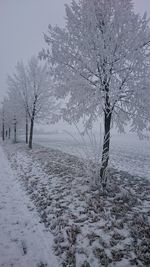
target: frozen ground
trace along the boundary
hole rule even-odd
[[[29,198],[22,189],[18,181],[12,172],[8,160],[5,155],[1,147],[0,148],[0,267],[45,267],[57,267],[58,265],[57,261],[54,255],[52,247],[53,238],[50,232],[46,231],[43,223],[39,223],[40,219],[34,208],[33,204],[29,200]]]
[[[137,175],[146,178],[150,180],[150,140],[139,140],[137,136],[132,134],[119,135],[119,134],[112,135],[111,145],[110,162],[110,166],[116,167],[121,170],[126,171],[133,175]],[[89,158],[93,159],[94,156],[89,139],[86,138],[84,143],[81,139],[77,134],[73,134],[73,137],[65,133],[58,133],[54,134],[49,134],[35,135],[34,142],[50,148],[59,149],[63,151],[83,158],[88,156]],[[100,137],[97,137],[98,142]]]
[[[57,256],[59,257],[63,267],[97,267],[101,266],[108,267],[150,267],[150,184],[146,179],[135,176],[132,176],[127,173],[110,169],[108,174],[109,180],[108,179],[107,195],[103,194],[103,191],[94,186],[91,182],[95,175],[95,167],[90,161],[88,164],[91,168],[90,177],[86,171],[88,166],[82,161],[76,157],[60,151],[35,145],[33,151],[29,150],[25,144],[10,144],[5,143],[4,148],[12,167],[16,171],[22,187],[26,190],[35,206],[46,228],[51,231],[54,236],[53,247]],[[40,247],[43,245],[42,241]],[[26,266],[33,266],[29,264]]]

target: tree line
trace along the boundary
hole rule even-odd
[[[48,69],[46,64],[42,65],[37,57],[32,57],[26,67],[23,62],[18,62],[16,66],[14,74],[8,76],[8,90],[7,97],[4,99],[1,112],[2,120],[2,135],[3,141],[7,135],[7,132],[9,132],[8,138],[10,138],[10,132],[13,127],[13,139],[16,144],[17,136],[16,138],[17,129],[21,128],[25,129],[25,133],[26,143],[29,144],[29,148],[32,148],[33,138],[33,132],[35,120],[37,121],[44,120],[42,119],[51,121],[54,116],[54,110],[56,114],[57,109],[54,96],[52,96],[52,86]]]

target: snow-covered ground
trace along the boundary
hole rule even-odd
[[[54,236],[53,248],[56,254],[60,259],[60,266],[71,267],[96,267],[100,266],[117,267],[134,267],[139,266],[143,267],[150,266],[150,215],[149,211],[150,197],[150,184],[146,179],[132,176],[125,172],[117,171],[113,169],[109,170],[109,179],[107,189],[107,197],[100,188],[92,186],[91,181],[95,175],[93,162],[88,163],[94,174],[89,178],[85,170],[87,166],[79,158],[60,151],[35,145],[32,151],[23,143],[13,144],[5,142],[3,147],[11,163],[11,167],[16,170],[17,176],[23,188],[26,190],[35,206],[47,230],[51,231]],[[25,240],[25,244],[30,244],[31,237],[27,235]],[[19,196],[19,200],[24,202],[24,193],[22,199]],[[42,251],[44,245],[42,241],[40,247]],[[15,181],[10,178],[16,187]],[[20,205],[16,201],[15,206]],[[21,204],[23,210],[26,208]],[[31,263],[25,266],[32,266]],[[39,260],[41,254],[39,252]],[[19,264],[17,267],[23,266]],[[6,185],[9,180],[7,179]]]
[[[110,165],[116,167],[121,170],[126,171],[133,175],[137,175],[146,178],[150,180],[150,140],[140,140],[136,135],[132,134],[113,134],[111,141]],[[71,138],[69,134],[60,132],[62,133],[44,134],[34,135],[34,143],[40,144],[43,146],[55,149],[59,149],[65,152],[81,157],[88,157],[92,159],[93,155],[91,145],[88,138],[85,139],[85,142],[81,140],[81,137],[74,133]],[[100,139],[97,136],[98,144]],[[102,143],[102,137],[100,142]]]
[[[29,200],[29,198],[22,189],[15,175],[13,174],[8,161],[1,147],[0,148],[0,267],[28,267],[38,267],[43,266],[55,267],[59,266],[53,251],[52,246],[53,238],[50,232],[46,231],[43,223],[40,223],[40,219],[34,208],[33,204]]]

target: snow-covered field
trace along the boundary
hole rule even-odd
[[[111,145],[110,166],[116,167],[121,170],[126,171],[133,175],[137,175],[146,178],[150,180],[150,140],[140,140],[136,135],[132,134],[113,134],[112,136]],[[89,158],[93,159],[93,151],[91,147],[91,143],[90,143],[88,138],[85,138],[85,141],[82,141],[80,136],[74,133],[72,136],[66,133],[56,133],[54,134],[39,134],[34,136],[34,143],[40,144],[43,146],[55,149],[59,149],[65,152],[84,158],[88,156]],[[97,135],[97,142],[103,142]]]

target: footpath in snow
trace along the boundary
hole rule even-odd
[[[18,183],[17,179],[13,174],[8,161],[1,147],[0,148],[0,267],[28,267],[26,266],[35,267],[57,267],[58,265],[56,257],[54,255],[52,247],[53,238],[50,232],[46,231],[43,224],[39,223],[40,219],[37,214],[27,196]]]

